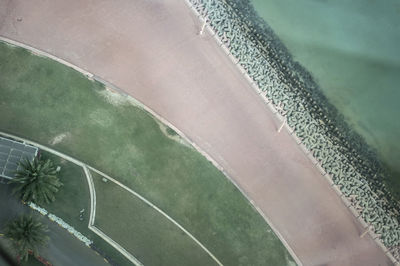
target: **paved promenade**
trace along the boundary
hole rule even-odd
[[[390,265],[389,261],[381,250],[368,235],[363,238],[359,237],[363,229],[324,179],[284,129],[279,135],[276,131],[280,125],[263,101],[219,47],[211,36],[206,33],[202,36],[197,35],[202,25],[182,0],[117,0],[113,1],[99,0],[40,0],[0,0],[0,35],[22,42],[55,55],[80,67],[114,84],[142,102],[180,129],[184,134],[215,159],[265,214],[296,254],[304,265]]]

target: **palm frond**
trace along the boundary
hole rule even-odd
[[[18,256],[20,256],[22,260],[27,260],[30,250],[33,250],[34,255],[38,256],[38,248],[46,244],[49,238],[46,234],[48,230],[47,226],[41,223],[30,216],[21,216],[21,217],[13,221],[6,226],[5,231],[5,237],[9,238],[11,242],[13,248]]]
[[[31,201],[39,204],[51,202],[55,200],[55,193],[57,193],[59,188],[63,185],[58,178],[56,169],[50,160],[43,161],[36,158],[31,162],[27,159],[20,163],[20,168],[16,173],[14,178],[9,183],[15,184],[13,191],[13,193],[18,195],[23,201]]]

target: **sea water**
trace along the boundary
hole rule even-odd
[[[329,101],[343,114],[348,124],[364,137],[367,143],[376,150],[382,161],[386,165],[392,170],[392,178],[398,179],[391,184],[400,184],[400,32],[400,0],[250,0],[256,11],[274,31],[287,48],[296,61],[300,62],[312,75]]]

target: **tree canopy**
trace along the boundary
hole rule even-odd
[[[5,237],[9,238],[12,246],[17,255],[23,260],[27,260],[29,255],[29,251],[32,251],[35,256],[38,256],[38,248],[46,244],[49,238],[46,234],[48,231],[48,227],[30,216],[21,216],[21,217],[11,222],[6,226],[5,231]]]
[[[15,188],[13,189],[13,193],[18,195],[23,201],[32,202],[39,204],[44,203],[49,203],[55,200],[55,194],[63,184],[62,184],[57,176],[57,171],[53,164],[50,160],[43,161],[36,158],[32,161],[26,160],[20,163],[20,169],[16,171],[15,178],[9,182],[15,184]]]

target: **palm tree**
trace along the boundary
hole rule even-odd
[[[17,186],[13,190],[13,194],[18,194],[23,201],[31,202],[30,201],[38,204],[51,202],[55,200],[55,193],[59,190],[57,189],[63,185],[58,178],[56,169],[50,160],[45,161],[35,158],[32,162],[28,160],[20,163],[20,169],[16,171],[15,178],[8,183],[13,183]]]
[[[46,234],[48,230],[47,226],[41,223],[30,216],[21,216],[21,217],[13,221],[6,226],[5,231],[5,237],[9,238],[11,242],[12,247],[15,251],[18,257],[26,261],[28,258],[30,250],[35,255],[33,256],[38,256],[38,248],[46,244],[49,238]]]

